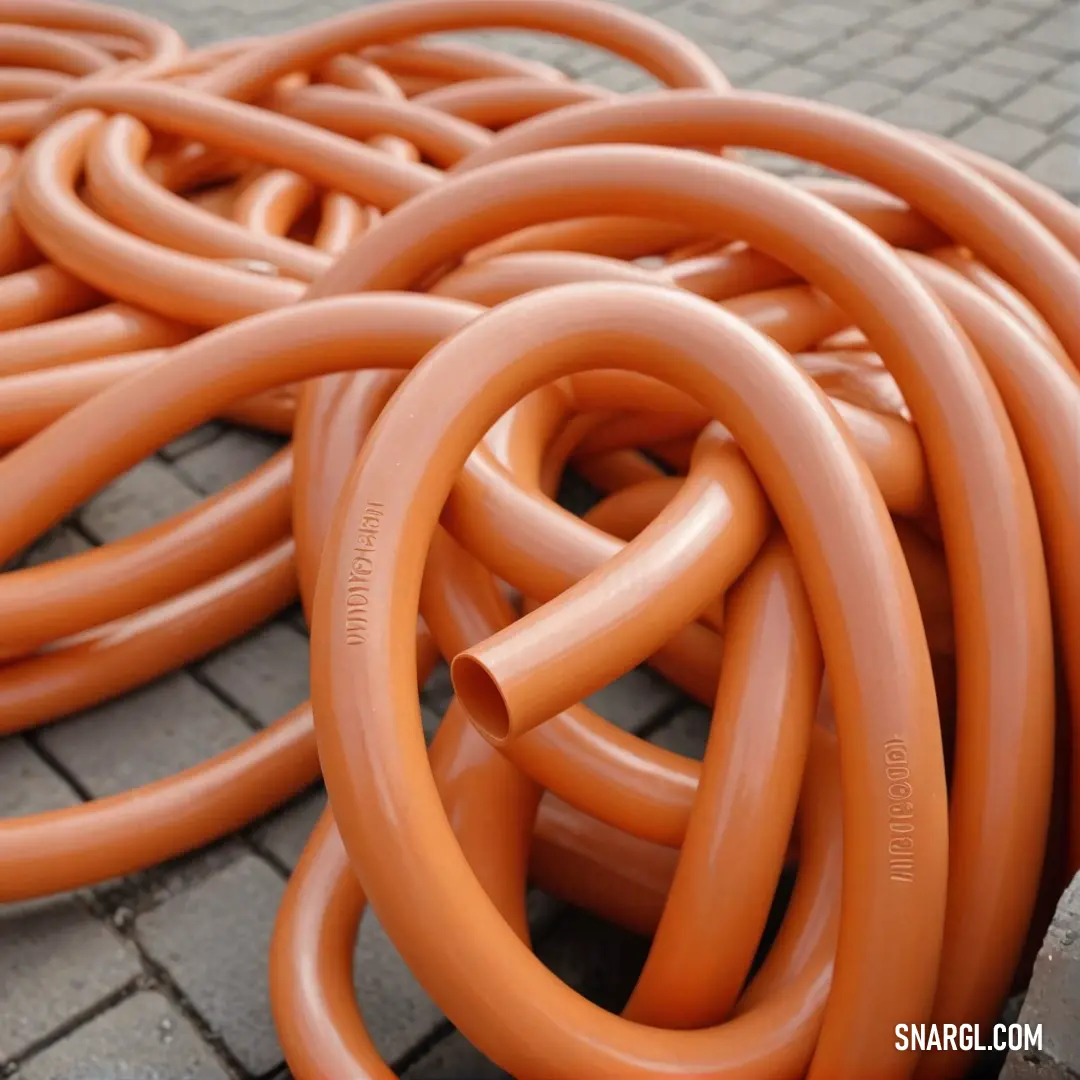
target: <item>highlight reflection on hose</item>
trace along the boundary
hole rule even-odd
[[[1072,205],[998,161],[837,108],[734,88],[699,48],[658,23],[601,0],[398,0],[280,34],[191,50],[163,23],[84,0],[0,0],[0,559],[9,560],[144,456],[213,417],[292,437],[268,464],[183,514],[88,553],[0,576],[0,733],[30,729],[121,694],[228,643],[299,598],[311,628],[312,700],[231,750],[165,780],[77,807],[0,822],[0,900],[26,900],[147,868],[241,828],[324,775],[330,801],[286,890],[271,951],[270,998],[288,1065],[297,1080],[388,1077],[352,997],[351,945],[368,902],[425,991],[480,1051],[517,1077],[963,1077],[969,1055],[896,1053],[896,1023],[992,1023],[1011,990],[1044,893],[1080,862],[1080,220]],[[524,900],[528,881],[653,938],[647,961],[620,1016],[600,1010],[559,981],[533,954]],[[700,764],[627,733],[581,700],[644,663],[713,710],[709,741]],[[571,80],[550,66],[427,35],[486,27],[563,34],[637,64],[664,88],[627,97]],[[456,694],[430,747],[423,740],[417,691],[440,658],[450,663]],[[782,180],[740,162],[742,147],[784,153],[847,175]],[[568,469],[592,482],[600,498],[582,518],[555,501]],[[780,930],[754,967],[784,865],[797,875]],[[1053,794],[1057,718],[1072,731],[1068,791]],[[1055,848],[1054,807],[1064,807],[1068,850]]]

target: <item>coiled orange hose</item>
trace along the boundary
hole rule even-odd
[[[834,107],[734,89],[701,50],[667,28],[602,0],[395,0],[281,35],[191,50],[163,23],[83,0],[0,0],[0,560],[11,559],[106,484],[175,437],[215,417],[292,437],[266,465],[185,513],[83,555],[0,575],[0,733],[20,732],[121,694],[226,644],[300,598],[311,629],[312,700],[220,756],[151,785],[77,807],[0,822],[0,901],[25,900],[135,872],[228,834],[324,777],[331,800],[288,886],[272,944],[270,987],[275,1021],[295,1080],[388,1077],[352,997],[351,946],[368,902],[428,994],[478,1049],[517,1077],[961,1078],[971,1063],[964,1053],[899,1054],[896,1023],[992,1023],[1011,989],[1059,862],[1080,869],[1080,220],[1071,204],[998,161]],[[533,955],[524,901],[527,880],[653,938],[647,960],[620,1016],[595,1007],[563,984]],[[631,735],[581,701],[643,662],[713,709],[709,743],[700,764]],[[426,36],[487,27],[564,34],[641,66],[664,89],[626,97],[573,81],[550,66]],[[456,694],[429,749],[415,694],[440,658],[450,662]],[[739,162],[741,147],[781,152],[848,175],[783,181]],[[753,968],[784,864],[796,865],[796,888],[762,966]],[[603,493],[582,517],[555,501],[568,468]],[[1072,735],[1068,797],[1052,800],[1058,715]],[[1049,844],[1058,823],[1067,829],[1068,857]]]

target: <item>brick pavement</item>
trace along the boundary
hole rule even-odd
[[[253,1080],[288,1080],[267,1008],[266,951],[277,902],[322,801],[315,790],[245,834],[163,868],[74,896],[0,909],[0,1072],[26,1080]],[[1076,200],[1080,195],[1080,5],[1071,0],[635,0],[631,3],[688,35],[711,52],[737,85],[811,96],[945,135],[1008,161]],[[12,816],[70,804],[151,780],[230,746],[304,698],[307,688],[304,623],[294,610],[206,660],[135,693],[29,736],[0,742],[0,815]],[[273,453],[274,440],[210,424],[178,440],[116,482],[36,547],[29,558],[42,561],[133,532],[230,483]],[[502,1076],[457,1035],[410,976],[373,919],[367,919],[357,947],[357,993],[377,1045],[394,1068],[410,1079]],[[642,955],[642,942],[552,904],[536,903],[538,950],[553,968],[599,1002],[616,1005]],[[167,18],[194,44],[244,33],[282,30],[354,5],[345,0],[127,0],[129,5]],[[706,718],[648,675],[635,673],[596,697],[599,711],[680,751],[701,754]],[[649,85],[649,79],[593,50],[552,38],[493,32],[481,40],[554,63],[573,74],[626,92]],[[426,726],[434,729],[448,696],[445,672],[439,672],[424,695]]]

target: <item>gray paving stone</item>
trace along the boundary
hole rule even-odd
[[[753,22],[760,9],[760,0],[745,0],[745,2],[724,10],[719,18],[716,9],[710,9],[707,4],[692,2],[671,3],[654,14],[675,31],[707,48],[713,44],[725,45],[744,44],[748,39],[747,25]]]
[[[828,77],[799,66],[781,65],[756,78],[747,81],[747,86],[754,89],[800,97],[815,97],[830,84]]]
[[[978,115],[977,107],[970,103],[944,98],[921,90],[912,92],[896,103],[876,113],[879,118],[902,127],[914,128],[938,134],[948,134]]]
[[[39,566],[88,550],[91,546],[83,536],[68,524],[60,524],[47,532],[29,548],[16,563],[21,566]]]
[[[1076,94],[1047,84],[1040,84],[1030,88],[1018,97],[1006,103],[1001,109],[1001,113],[1010,118],[1044,128],[1053,128],[1080,108],[1080,100]]]
[[[770,153],[766,151],[743,150],[743,162],[776,175],[785,176],[804,174],[812,170],[812,165],[799,159],[786,155]]]
[[[569,985],[592,1001],[616,1012],[624,1004],[645,956],[646,946],[644,940],[580,911],[569,909],[557,921],[536,947],[537,956]],[[455,1031],[440,1041],[403,1074],[403,1080],[444,1080],[448,1077],[467,1077],[471,1080],[501,1080],[506,1074]]]
[[[1041,52],[1022,47],[1014,42],[1008,42],[982,52],[971,60],[973,64],[1029,76],[1043,76],[1060,66],[1060,58]]]
[[[270,723],[307,699],[309,692],[308,640],[287,622],[277,621],[266,625],[216,653],[200,665],[199,671],[207,681],[263,724]]]
[[[1075,92],[1080,92],[1080,60],[1062,65],[1049,76],[1054,84]]]
[[[822,101],[863,113],[882,108],[898,100],[902,92],[894,87],[865,79],[858,78],[835,85],[820,95]]]
[[[880,62],[906,51],[908,47],[906,39],[898,33],[876,27],[872,27],[859,32],[831,47],[817,50],[805,58],[805,63],[814,69],[839,74],[846,72],[876,68]]]
[[[1030,10],[1034,12],[1045,12],[1059,9],[1067,6],[1071,4],[1075,5],[1076,0],[1009,0],[1012,7]]]
[[[386,1062],[397,1062],[422,1040],[429,1037],[444,1021],[442,1013],[417,982],[386,935],[370,908],[363,917],[354,961],[354,980],[359,1006],[373,1041]]]
[[[925,89],[928,93],[968,100],[984,106],[992,106],[1018,93],[1025,84],[1025,77],[1007,74],[969,64],[964,64],[934,78],[925,83]]]
[[[748,46],[734,49],[718,49],[710,50],[721,69],[733,84],[740,87],[748,84],[749,80],[779,65],[779,61],[774,57]]]
[[[213,694],[185,672],[178,672],[129,694],[48,728],[39,735],[42,746],[95,797],[110,795],[176,773],[236,744],[251,734],[251,729]]]
[[[272,928],[285,883],[262,859],[247,855],[135,920],[137,938],[154,962],[165,969],[193,1007],[245,1069],[258,1076],[268,1072],[282,1061],[270,1014],[268,994],[268,952]]]
[[[945,62],[939,57],[909,52],[888,58],[873,65],[874,78],[885,80],[907,88],[916,88],[945,67]]]
[[[1025,172],[1034,179],[1067,195],[1074,196],[1080,193],[1080,143],[1061,139],[1051,143],[1043,153],[1026,165]]]
[[[423,704],[435,714],[440,717],[444,715],[453,697],[453,688],[448,665],[440,661],[433,671],[423,690],[421,698]]]
[[[79,799],[63,779],[48,766],[30,747],[22,737],[16,736],[0,740],[0,819],[22,816],[59,808],[77,803]]]
[[[402,1073],[402,1080],[446,1080],[450,1077],[467,1077],[471,1080],[509,1080],[509,1075],[492,1062],[455,1030],[437,1043],[431,1050],[416,1061]]]
[[[196,490],[208,494],[214,493],[241,479],[272,456],[282,445],[282,440],[234,428],[211,442],[184,455],[176,464],[175,468]]]
[[[1037,46],[1050,52],[1073,58],[1080,56],[1080,9],[1074,5],[1069,5],[1049,14],[1032,27],[1026,29],[1018,36],[1018,40]]]
[[[650,741],[673,752],[700,760],[703,756],[708,735],[710,720],[710,712],[702,706],[694,704],[681,710],[666,724],[650,736]]]
[[[1002,1080],[1035,1080],[1039,1078],[1069,1080],[1080,1073],[1080,941],[1080,875],[1077,875],[1062,896],[1037,958],[1031,980],[1019,1018],[1019,1023],[1030,1026],[1041,1025],[1042,1048],[1010,1052],[1001,1076]]]
[[[747,40],[755,49],[789,62],[806,57],[823,47],[827,46],[841,36],[842,31],[834,27],[786,25],[769,20],[761,20],[750,32]]]
[[[237,838],[229,838],[153,868],[146,873],[127,879],[127,884],[134,884],[142,893],[137,906],[140,911],[148,911],[154,906],[163,904],[206,880],[250,853],[250,848]],[[95,896],[111,907],[109,886],[95,888]],[[125,906],[121,895],[121,906]]]
[[[554,65],[561,71],[573,78],[590,83],[594,83],[590,73],[602,69],[611,62],[611,55],[589,48],[566,48],[558,57]]]
[[[982,27],[993,29],[999,37],[1008,37],[1036,24],[1042,16],[1038,10],[1034,11],[1022,4],[1016,5],[996,3],[981,3],[976,0],[969,5],[971,9],[969,19]]]
[[[565,982],[591,1001],[611,1011],[619,1011],[624,1006],[646,956],[648,944],[644,939],[578,909],[569,908],[548,934],[536,947],[537,956]]]
[[[157,458],[148,458],[109,485],[85,505],[79,515],[83,527],[99,542],[113,541],[157,523],[172,515],[188,509],[200,501],[198,493],[180,479],[175,472]]]
[[[306,637],[309,636],[309,630],[303,610],[298,603],[283,616],[291,626]]]
[[[624,6],[653,13],[710,52],[735,83],[815,96],[908,125],[948,134],[966,126],[977,140],[1038,141],[1017,159],[1034,176],[1073,196],[1080,194],[1080,118],[1065,105],[1080,102],[1080,7],[1055,0],[866,0],[623,0]],[[155,892],[160,906],[137,919],[136,934],[158,959],[249,1073],[286,1080],[265,1004],[265,946],[282,887],[278,875],[238,840],[166,869]],[[21,969],[11,990],[5,951],[23,937],[0,923],[0,1062],[12,1041],[35,1046],[86,1012],[102,1009],[139,971],[135,960],[108,976],[122,942],[69,900],[59,918],[79,923],[69,939],[41,930],[55,954],[49,962]],[[27,1060],[18,1074],[23,1080],[92,1080],[99,1080],[222,1080],[217,1060],[181,1016],[176,1036],[183,1053],[155,1042],[161,1030],[139,1011],[164,1000],[141,992],[104,1012]],[[358,994],[381,1051],[392,1061],[413,1060],[404,1075],[415,1080],[504,1076],[453,1031],[414,1061],[417,1044],[446,1030],[438,1011],[409,975],[373,919],[366,920],[357,955]],[[157,722],[150,707],[90,725],[85,717],[48,730],[41,743],[95,793],[119,786],[120,771],[109,771],[107,752],[127,730],[139,732],[136,748],[114,758],[136,758],[126,782],[208,755],[224,736],[248,731],[226,707],[219,704],[189,721],[191,731],[142,734]],[[127,0],[127,5],[168,19],[194,44],[243,33],[282,30],[361,3],[353,0]],[[177,461],[154,491],[157,518],[173,512],[164,486],[213,492],[250,471],[274,451],[278,441],[213,423],[168,444],[154,464]],[[559,973],[610,1008],[618,1008],[643,954],[641,943],[581,917],[557,928],[540,953]],[[260,720],[273,719],[305,692],[306,643],[286,636],[280,648],[223,650],[203,667],[216,665],[215,684]],[[453,36],[544,60],[576,75],[595,71],[599,80],[624,92],[649,84],[638,72],[597,50],[553,37],[498,31]],[[21,739],[0,742],[0,817],[75,802],[75,794]],[[679,695],[637,671],[589,702],[636,731],[677,705]],[[282,866],[294,865],[325,798],[318,788],[256,828],[255,838]],[[709,710],[688,705],[651,737],[659,744],[700,758],[708,731]],[[425,731],[431,734],[452,693],[444,666],[423,693]],[[57,557],[86,546],[78,531],[63,529],[32,558]],[[38,1001],[57,1006],[40,1034],[12,1037],[15,1012],[36,1021],[47,1011]],[[563,907],[533,890],[529,907],[534,925],[553,920]],[[98,982],[75,993],[67,983],[88,973]],[[293,614],[274,625],[303,636]],[[779,158],[778,171],[804,171],[799,163]],[[141,528],[120,512],[112,528]],[[109,1075],[107,1068],[121,1064],[134,1075]],[[986,128],[991,119],[1015,128]]]
[[[225,425],[217,422],[210,422],[200,426],[168,443],[159,452],[162,457],[169,461],[174,461],[197,449],[206,446],[222,435],[226,430]]]
[[[591,83],[619,93],[636,93],[658,88],[656,81],[632,65],[611,61],[596,68],[590,69],[585,77]]]
[[[17,1076],[24,1080],[228,1080],[228,1075],[190,1023],[158,992],[141,992],[133,995],[35,1056],[21,1067]]]
[[[883,26],[905,33],[925,33],[956,16],[958,5],[952,0],[921,0],[921,2],[905,5],[883,19]]]
[[[312,830],[326,805],[325,791],[321,787],[297,800],[258,828],[255,835],[257,843],[291,871],[297,864]],[[527,895],[527,917],[534,934],[539,938],[565,907],[562,902],[536,888],[530,888]]]
[[[442,721],[442,714],[436,712],[425,704],[421,703],[421,718],[425,737],[428,742],[433,738]]]
[[[115,936],[107,926],[93,918],[79,901],[70,897],[0,908],[0,1052],[0,1063],[22,1055],[57,1029],[73,1020],[132,981],[142,970],[135,950]]]
[[[955,133],[956,141],[1014,166],[1031,155],[1045,142],[1045,134],[1028,126],[995,116],[983,116],[969,126]]]
[[[637,732],[677,702],[680,696],[677,690],[645,668],[638,668],[628,673],[608,686],[586,698],[586,704],[601,715],[629,731]]]
[[[872,20],[873,16],[869,11],[847,8],[830,3],[812,3],[785,4],[775,9],[774,17],[784,23],[801,27],[813,31],[818,27],[824,27],[832,31],[841,31],[851,33]],[[939,3],[946,0],[933,0]]]
[[[291,871],[296,866],[308,838],[326,804],[325,790],[321,786],[316,790],[307,793],[287,806],[256,829],[255,836],[259,844],[269,852]]]
[[[960,14],[951,21],[933,28],[932,36],[937,43],[955,48],[959,52],[970,52],[990,46],[1001,36],[1031,20],[1030,13],[1012,11],[1002,8],[989,8],[983,7],[974,12]],[[1014,27],[996,25],[1000,23],[1015,23]]]

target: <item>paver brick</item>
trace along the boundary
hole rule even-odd
[[[1034,25],[1026,29],[1017,36],[1019,40],[1035,45],[1048,51],[1072,58],[1080,56],[1080,9],[1074,5],[1069,5],[1049,14]]]
[[[535,947],[536,955],[566,983],[594,1003],[617,1013],[625,1003],[648,949],[644,939],[575,909],[567,909]],[[500,1080],[507,1075],[456,1031],[447,1035],[403,1074],[403,1080],[441,1080],[453,1076],[467,1077],[471,1080]]]
[[[904,37],[897,33],[876,27],[872,27],[861,31],[831,47],[817,50],[805,58],[806,65],[817,70],[839,74],[860,69],[876,68],[878,62],[906,51],[907,43]]]
[[[307,699],[309,695],[308,643],[306,637],[286,622],[280,620],[265,625],[219,651],[200,665],[199,670],[207,681],[261,723],[270,723]]]
[[[748,81],[746,85],[754,89],[803,97],[814,97],[829,85],[829,79],[825,76],[802,67],[790,65],[782,65]]]
[[[1018,8],[1026,9],[1036,12],[1042,12],[1059,9],[1064,6],[1070,3],[1075,3],[1075,0],[1009,0],[1011,6]]]
[[[873,74],[876,79],[882,79],[906,88],[914,88],[921,85],[933,75],[945,67],[945,63],[940,57],[911,52],[906,52],[873,64]]]
[[[156,992],[140,992],[129,997],[27,1061],[16,1074],[17,1080],[147,1080],[229,1080],[228,1074],[187,1019],[163,996]]]
[[[421,988],[398,954],[372,912],[368,910],[362,919],[354,960],[355,982],[358,1002],[367,1027],[378,1049],[387,1061],[395,1062],[409,1052],[417,1043],[431,1034],[443,1021],[442,1013]],[[305,796],[260,829],[257,835],[261,843],[291,869],[295,866],[308,836],[325,804],[325,795],[321,790]]]
[[[907,95],[899,101],[876,113],[879,119],[904,127],[914,128],[937,134],[948,134],[978,115],[978,108],[970,103],[949,99],[920,90]]]
[[[274,815],[256,829],[255,836],[261,846],[269,852],[291,871],[296,866],[308,838],[327,802],[325,790],[321,786],[305,794]]]
[[[1076,60],[1056,68],[1050,77],[1051,82],[1073,92],[1080,92],[1080,60]]]
[[[772,68],[776,68],[779,63],[776,58],[749,46],[730,49],[717,49],[711,50],[720,68],[731,82],[738,87],[746,86],[748,81]]]
[[[129,984],[142,971],[136,952],[91,915],[77,898],[63,898],[0,907],[0,1044],[0,1063],[21,1056],[56,1030]]]
[[[1040,1049],[1010,1052],[1000,1080],[1033,1080],[1044,1077],[1054,1080],[1070,1080],[1080,1073],[1080,1026],[1077,1022],[1077,1005],[1080,1000],[1080,875],[1076,875],[1060,900],[1038,956],[1018,1022],[1031,1027],[1042,1025],[1042,1044]]]
[[[938,76],[925,83],[926,92],[972,101],[980,105],[992,106],[1018,93],[1024,85],[1025,77],[1007,74],[968,64],[964,64]]]
[[[165,970],[204,1021],[218,1034],[231,1054],[252,1074],[263,1075],[282,1061],[270,1014],[268,988],[268,954],[273,924],[284,888],[283,880],[262,860],[252,855],[246,855],[135,920],[135,934],[149,957]]]
[[[42,745],[94,797],[109,795],[174,774],[236,744],[251,734],[251,729],[213,694],[185,672],[178,672],[129,694],[46,728],[38,737]]]
[[[28,567],[46,564],[88,550],[92,545],[77,531],[68,524],[64,523],[51,529],[41,537],[15,561],[15,565]]]
[[[958,6],[954,0],[923,0],[919,2],[903,6],[883,19],[882,25],[906,33],[925,33],[932,30],[935,26],[950,20],[956,16]]]
[[[157,458],[150,458],[143,461],[110,484],[86,504],[78,515],[83,527],[99,542],[113,541],[155,524],[174,514],[189,509],[200,501],[198,493],[180,479],[177,474]]]
[[[1060,58],[1046,53],[1025,48],[1014,42],[1007,42],[980,53],[971,59],[973,64],[1029,76],[1044,76],[1061,65]]]
[[[1032,178],[1067,195],[1076,196],[1080,193],[1080,143],[1061,139],[1050,144],[1045,151],[1025,166],[1025,172]]]
[[[870,21],[874,17],[868,11],[841,7],[832,3],[801,3],[781,6],[775,9],[774,17],[784,23],[814,30],[818,27],[825,27],[830,30],[851,32]],[[949,0],[932,0],[938,4]]]
[[[1039,84],[1032,87],[1016,98],[1006,103],[1001,110],[1002,114],[1010,118],[1044,128],[1054,127],[1071,114],[1080,109],[1080,100],[1077,95],[1047,84]]]
[[[602,716],[628,731],[637,732],[675,705],[680,696],[677,690],[645,668],[637,668],[587,698],[585,703]]]
[[[454,695],[449,666],[444,662],[440,662],[435,668],[424,687],[421,698],[425,706],[438,716],[444,715]]]
[[[834,28],[783,25],[772,21],[762,20],[748,29],[747,40],[754,48],[789,62],[805,57],[837,40],[842,34],[841,30]]]
[[[68,806],[79,801],[76,795],[60,776],[51,769],[33,751],[23,737],[15,736],[0,740],[0,820]]]
[[[450,1077],[467,1077],[471,1080],[510,1080],[509,1075],[478,1050],[459,1032],[454,1030],[440,1041],[402,1073],[402,1080],[446,1080]]]
[[[619,93],[634,93],[657,87],[655,81],[633,65],[610,60],[598,67],[589,69],[585,77],[586,81]]]
[[[682,709],[667,723],[649,737],[649,741],[675,753],[700,760],[703,756],[709,732],[710,712],[702,706],[695,704]]]
[[[628,998],[648,950],[648,941],[579,909],[570,908],[562,915],[551,931],[536,947],[537,956],[561,979],[595,1004],[614,1012],[620,1011]]]
[[[994,9],[980,8],[975,11],[959,14],[952,20],[933,28],[933,38],[939,44],[952,47],[958,52],[972,52],[986,47],[991,44],[1006,31],[994,24],[994,20],[988,17],[997,13]],[[1017,16],[1018,26],[1031,19],[1030,15],[1023,13],[1012,13]]]
[[[422,1040],[427,1038],[444,1023],[443,1014],[418,983],[392,944],[372,911],[368,909],[363,916],[354,962],[354,981],[360,1010],[377,1049],[387,1062],[397,1062]]]
[[[282,440],[234,428],[219,438],[186,454],[177,461],[175,468],[195,489],[206,494],[215,493],[247,475],[270,458],[282,445]]]
[[[956,133],[954,137],[958,143],[982,152],[1009,164],[1015,165],[1031,155],[1045,142],[1045,134],[1028,126],[995,116],[982,116],[971,125]]]
[[[1066,106],[1080,102],[1080,7],[1057,0],[739,0],[623,0],[624,6],[654,13],[711,53],[733,82],[822,98],[908,126],[984,141],[983,149],[1004,138],[1030,175],[1075,196],[1080,190],[1080,118]],[[110,1006],[141,969],[132,951],[74,900],[48,906],[37,945],[25,944],[5,920],[25,917],[21,910],[0,911],[0,1059],[36,1047],[86,1014],[94,1018],[24,1061],[20,1080],[84,1080],[82,1062],[98,1068],[93,1080],[194,1080],[184,1070],[216,1080],[225,1075],[213,1051],[163,996],[143,991]],[[159,907],[136,918],[136,936],[247,1072],[286,1080],[265,1000],[265,950],[282,885],[279,875],[239,840],[169,867],[154,878]],[[38,734],[39,745],[92,794],[103,794],[183,766],[248,733],[245,723],[185,674],[176,697],[214,702],[187,720],[187,730],[172,729],[171,713],[135,694]],[[412,1061],[404,1074],[414,1080],[504,1076],[457,1033],[449,1030],[371,917],[367,918],[356,957],[358,994],[378,1046],[392,1062]],[[173,441],[140,470],[155,490],[138,499],[154,521],[243,476],[273,453],[280,441],[213,423]],[[619,1008],[644,953],[641,941],[577,915],[544,932],[564,908],[536,890],[529,894],[530,915],[544,960],[607,1007]],[[204,662],[198,674],[262,723],[275,718],[306,694],[306,644],[294,610],[269,630],[270,645],[242,642]],[[299,25],[360,3],[352,0],[126,0],[132,6],[177,24],[192,45],[241,33]],[[555,37],[497,31],[453,36],[550,62],[562,70],[624,90],[650,85],[650,80],[601,51]],[[74,791],[21,738],[0,742],[0,817],[76,802]],[[685,700],[642,669],[590,698],[590,704],[631,730],[647,729]],[[318,787],[255,828],[256,842],[281,865],[292,868],[326,799]],[[708,733],[709,709],[687,705],[650,736],[659,745],[700,758]],[[81,519],[95,539],[109,539],[149,523],[107,503],[133,481],[126,476],[87,513],[104,515],[108,535]],[[452,693],[444,664],[422,694],[425,730],[430,736]],[[62,526],[28,555],[36,562],[86,547],[77,529]],[[28,951],[56,948],[46,962],[18,968],[6,962],[12,938]],[[34,1032],[16,1031],[6,991],[31,1020],[45,1017]],[[175,1020],[180,1050],[160,1044],[158,1015]],[[134,1071],[121,1079],[99,1071],[112,1063]],[[136,745],[114,750],[127,732],[137,732]],[[799,164],[779,158],[781,171],[801,170]],[[72,988],[88,971],[93,985]],[[17,970],[14,991],[7,988],[9,970]],[[418,1043],[438,1040],[418,1058]]]
[[[206,446],[222,435],[226,429],[222,423],[212,421],[199,426],[169,442],[158,453],[166,460],[172,462],[199,448]]]
[[[861,112],[883,108],[899,99],[901,92],[896,88],[866,79],[855,79],[835,85],[819,96],[828,103]]]

